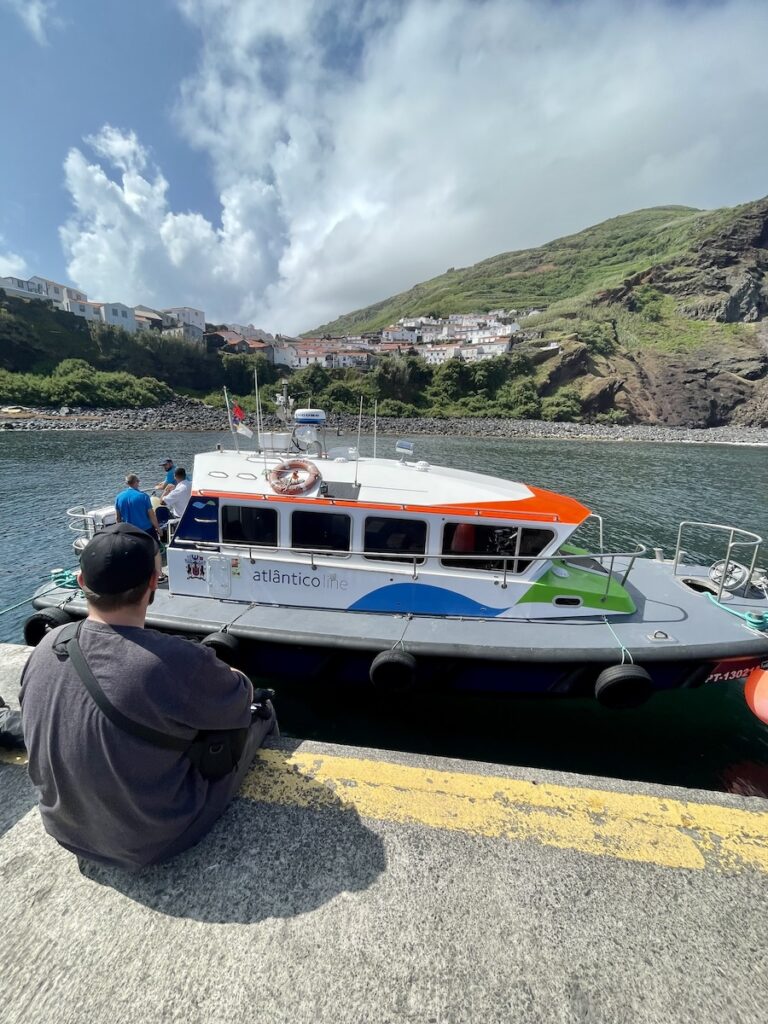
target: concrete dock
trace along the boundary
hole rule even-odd
[[[0,981],[0,1018],[5,1023],[55,1021],[59,1024],[293,1022],[517,1022],[677,1022],[757,1024],[764,1020],[768,989],[768,800],[286,739],[261,752],[238,798],[202,844],[166,865],[134,875],[95,866],[84,869],[43,832],[22,756],[7,752],[0,759],[0,921],[3,930]],[[12,704],[27,649],[0,645],[0,693]]]

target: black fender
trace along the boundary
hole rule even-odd
[[[52,607],[37,611],[25,621],[23,632],[25,644],[35,648],[50,631],[69,622],[73,621],[71,616],[61,608]]]
[[[383,691],[396,692],[406,692],[414,687],[416,680],[416,659],[410,654],[403,650],[393,649],[381,652],[373,659],[369,671],[369,678],[374,687]]]
[[[605,707],[620,710],[639,707],[649,699],[653,691],[652,677],[642,666],[630,663],[611,666],[601,671],[595,682],[594,693],[597,700]]]
[[[213,649],[219,659],[231,666],[236,666],[240,650],[240,641],[230,633],[218,631],[208,635],[200,641],[202,645]]]

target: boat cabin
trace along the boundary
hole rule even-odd
[[[196,456],[191,501],[171,540],[167,556],[171,593],[261,604],[437,616],[506,617],[556,616],[635,609],[627,593],[599,562],[552,560],[572,532],[590,516],[590,511],[574,499],[513,482],[416,461],[360,457],[353,448],[317,453],[311,459],[272,454],[266,449],[260,452],[218,451]]]

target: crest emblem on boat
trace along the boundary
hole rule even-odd
[[[205,570],[205,560],[204,556],[196,553],[188,553],[185,558],[186,570],[186,575],[187,579],[198,579],[205,580],[206,575]]]

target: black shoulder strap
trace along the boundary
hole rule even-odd
[[[153,745],[186,752],[193,741],[169,735],[138,723],[124,715],[109,701],[92,672],[83,654],[78,639],[84,620],[77,623],[71,623],[64,626],[58,635],[55,646],[62,645],[89,694],[100,709],[118,728]]]

